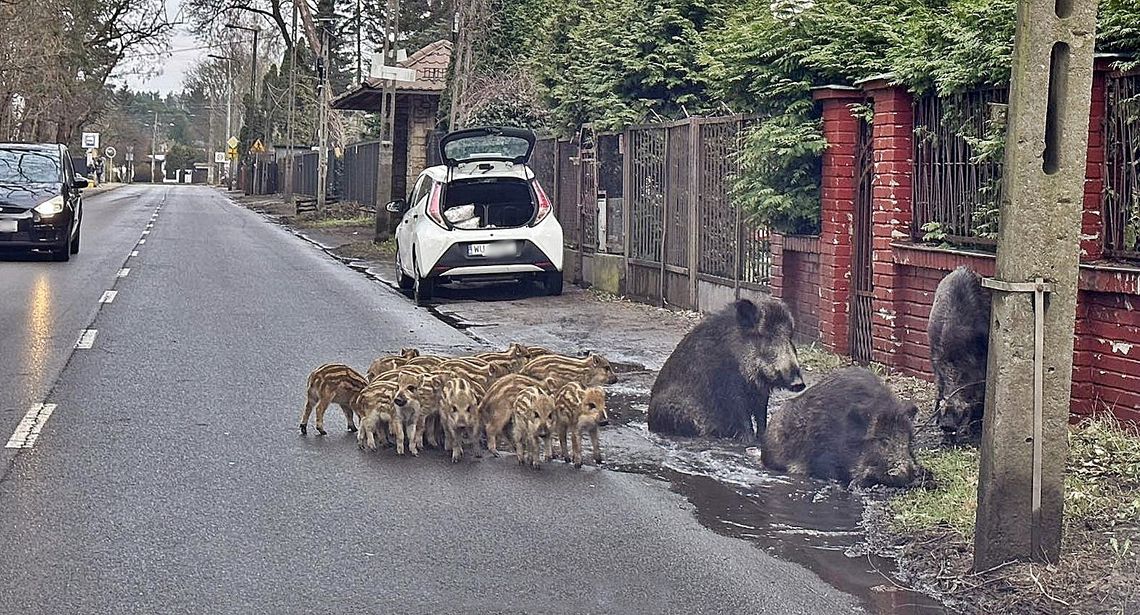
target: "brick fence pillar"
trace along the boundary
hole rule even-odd
[[[784,237],[781,233],[775,232],[771,232],[769,238],[771,265],[769,277],[769,287],[771,294],[775,297],[784,299],[784,272],[783,255]]]
[[[1101,207],[1101,198],[1105,180],[1105,143],[1104,126],[1106,95],[1106,74],[1110,69],[1111,60],[1099,58],[1094,65],[1090,111],[1085,187],[1083,201],[1080,244],[1080,262],[1090,262],[1100,260],[1103,255],[1103,217]]]
[[[913,103],[911,95],[902,87],[892,85],[885,79],[874,79],[861,84],[864,92],[871,98],[874,111],[872,130],[873,179],[872,184],[872,230],[873,312],[872,316],[873,360],[891,366],[896,365],[895,356],[904,342],[901,329],[897,324],[898,309],[894,290],[901,287],[891,243],[911,241],[913,214],[912,198],[913,158]]]
[[[819,299],[820,342],[826,347],[839,354],[849,354],[849,302],[851,283],[853,210],[856,190],[856,140],[859,120],[851,114],[850,104],[863,102],[864,96],[858,89],[842,86],[826,86],[812,90],[814,98],[822,104],[823,133],[828,145],[823,155],[821,181],[821,197]]]

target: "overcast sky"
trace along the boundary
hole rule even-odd
[[[146,79],[132,75],[122,79],[131,89],[139,91],[157,91],[163,94],[181,91],[183,76],[193,63],[209,51],[194,48],[203,46],[189,31],[185,26],[179,26],[172,36],[170,43],[171,54],[158,57],[146,56],[145,61],[152,60],[156,62],[160,70],[159,74]],[[179,13],[181,0],[166,0],[168,15],[173,20]]]

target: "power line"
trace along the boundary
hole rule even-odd
[[[169,50],[164,51],[144,52],[133,54],[135,56],[143,57],[173,55],[177,53],[181,53],[211,49],[214,49],[238,43],[248,43],[253,39],[234,39],[236,40],[226,42],[194,47]]]

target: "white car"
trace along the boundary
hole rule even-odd
[[[533,280],[541,282],[549,295],[563,292],[563,231],[554,214],[552,204],[527,165],[536,140],[533,132],[521,129],[489,127],[454,131],[441,139],[439,147],[443,164],[422,171],[407,201],[398,200],[386,204],[387,211],[403,215],[395,233],[397,246],[396,271],[400,288],[411,291],[418,306],[430,300],[436,285],[459,280]]]

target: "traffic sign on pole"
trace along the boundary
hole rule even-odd
[[[113,146],[109,146],[103,151],[108,158],[113,159],[117,156],[117,150]]]
[[[99,149],[99,143],[100,133],[94,133],[84,132],[82,135],[82,147],[85,149]]]

